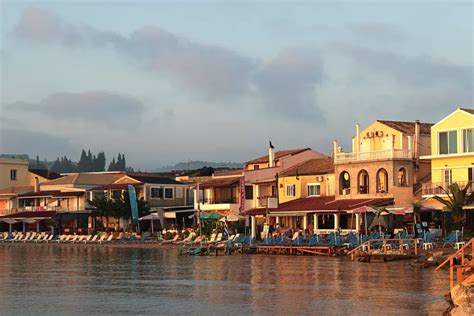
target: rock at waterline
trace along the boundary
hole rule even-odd
[[[474,274],[472,274],[462,282],[464,283],[454,286],[451,290],[451,299],[455,307],[451,311],[451,315],[455,316],[474,315]]]

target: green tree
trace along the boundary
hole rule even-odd
[[[474,227],[472,221],[473,216],[471,216],[469,222],[464,206],[469,205],[474,201],[474,196],[472,192],[472,186],[473,184],[470,180],[464,187],[460,187],[458,183],[453,183],[449,185],[447,189],[440,186],[439,188],[443,191],[447,198],[442,196],[437,195],[432,198],[443,204],[446,210],[451,211],[454,221],[459,225],[464,228],[468,231],[472,231]]]

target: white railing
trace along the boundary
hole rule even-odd
[[[396,159],[412,159],[412,153],[410,150],[398,149],[394,149],[392,150],[386,150],[374,151],[355,153],[339,153],[335,155],[335,163],[342,163],[360,161],[371,161],[375,160]]]
[[[262,197],[257,197],[257,203],[256,207],[259,208],[267,207],[270,208],[275,208],[278,206],[278,202],[276,197],[270,196],[260,196]]]
[[[450,183],[446,182],[441,182],[439,183],[424,183],[422,186],[422,194],[425,195],[445,195],[447,190],[449,193],[449,189]],[[457,181],[456,183],[458,184],[461,189],[465,187],[466,186],[468,182],[461,182]],[[473,192],[474,188],[474,184],[472,182],[470,186],[468,189],[468,193],[469,193]]]

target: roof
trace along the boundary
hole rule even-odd
[[[242,177],[240,176],[238,177],[232,177],[218,178],[214,178],[204,182],[200,183],[199,185],[201,188],[206,187],[217,187],[230,186],[239,183],[239,182]]]
[[[184,183],[175,180],[171,178],[159,176],[160,175],[135,175],[127,174],[127,176],[128,176],[143,183],[162,184],[168,184],[183,185]]]
[[[13,218],[43,218],[52,217],[56,215],[56,211],[30,211],[28,212],[20,212],[7,215],[3,216],[0,216],[0,219]]]
[[[309,150],[311,150],[311,148],[301,148],[297,149],[285,150],[275,151],[275,161],[276,161],[285,156],[291,155],[295,155],[302,152]],[[265,155],[260,157],[253,160],[247,161],[246,164],[250,164],[267,163],[269,162],[268,155]]]
[[[14,186],[12,187],[11,187],[0,190],[0,195],[12,195],[21,194],[33,191],[35,187],[31,186]]]
[[[351,210],[358,207],[365,206],[378,206],[387,205],[393,203],[393,198],[376,198],[354,199],[338,199],[336,200],[334,196],[323,196],[319,197],[311,197],[299,199],[280,204],[277,208],[271,210],[272,213],[282,212],[307,211],[326,211]]]
[[[241,176],[243,172],[243,169],[228,169],[226,170],[216,170],[214,173],[215,176],[224,176],[239,175]]]
[[[117,183],[109,184],[101,186],[96,187],[91,189],[93,191],[97,191],[116,190],[123,190],[128,188],[128,185],[132,185],[135,186],[139,185],[143,185],[143,183],[139,182],[141,183]]]
[[[41,184],[41,186],[52,185],[103,185],[112,183],[117,180],[117,177],[109,174],[82,173],[76,173],[74,174],[70,174],[63,177],[48,181]]]
[[[45,190],[47,191],[30,192],[18,195],[19,198],[41,197],[56,197],[75,196],[80,196],[85,194],[85,192],[83,191],[69,191],[49,190]]]
[[[381,120],[377,120],[377,121],[403,133],[410,134],[415,134],[415,128],[416,122],[399,121]],[[420,123],[420,135],[430,135],[432,123]]]
[[[474,109],[462,108],[459,109],[466,112],[467,112],[474,115]]]
[[[286,176],[307,175],[318,175],[323,174],[334,173],[334,159],[330,157],[327,158],[323,158],[311,159],[301,163],[281,173],[280,172],[280,176]]]
[[[34,174],[47,179],[49,180],[53,180],[61,177],[61,175],[60,174],[53,171],[51,171],[47,169],[29,169],[28,171]]]

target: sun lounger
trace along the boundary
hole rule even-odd
[[[169,240],[165,240],[161,242],[164,244],[171,243],[178,241],[179,237],[179,236],[180,235],[176,234],[173,239]]]
[[[101,237],[97,239],[94,241],[90,241],[93,243],[100,243],[104,241],[107,237],[107,234],[105,233],[103,233],[99,236]]]
[[[100,244],[105,243],[113,242],[112,241],[114,236],[112,235],[114,234],[110,234],[107,239],[101,240],[99,240],[99,242]]]
[[[73,243],[77,241],[80,237],[79,235],[72,235],[72,237],[68,239],[63,241],[65,243]]]

